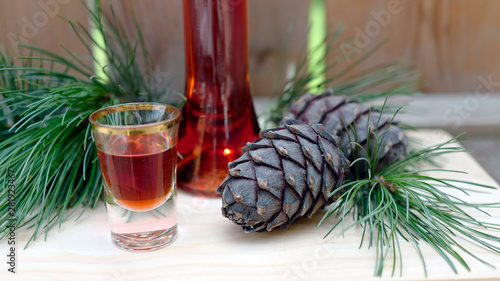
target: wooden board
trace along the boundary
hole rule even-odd
[[[498,82],[500,75],[500,51],[500,35],[497,31],[500,23],[497,13],[500,7],[500,0],[427,0],[411,1],[389,0],[325,0],[329,23],[342,23],[346,26],[345,37],[356,36],[360,31],[366,34],[366,29],[372,30],[369,34],[367,49],[388,38],[388,43],[365,63],[362,67],[405,57],[423,74],[426,92],[474,92],[481,83],[480,76]],[[297,0],[250,0],[249,5],[249,39],[250,73],[254,95],[270,95],[283,65],[296,60],[306,43],[307,34],[309,1]],[[0,45],[12,47],[13,37],[17,36],[24,41],[63,54],[64,50],[59,46],[60,42],[77,55],[85,54],[84,48],[67,24],[55,14],[86,24],[85,10],[79,1],[57,0],[34,1],[28,0],[0,0]],[[184,72],[182,6],[182,0],[150,0],[146,1],[128,0],[102,0],[112,3],[118,16],[124,21],[125,27],[132,39],[136,33],[130,10],[134,11],[142,28],[146,42],[157,65],[158,79],[173,79],[173,89],[184,92]],[[387,14],[390,3],[401,3],[394,13]],[[289,27],[293,27],[291,36],[287,35]],[[284,44],[289,36],[288,49]],[[498,91],[498,83],[494,83],[495,91]],[[48,6],[43,3],[57,3]]]
[[[319,228],[314,228],[322,214],[317,214],[314,218],[297,222],[284,232],[279,230],[268,233],[243,233],[240,228],[221,216],[220,211],[221,203],[219,198],[211,199],[196,197],[181,191],[178,195],[179,227],[179,237],[170,247],[147,253],[131,253],[122,251],[113,246],[110,240],[104,207],[101,203],[96,210],[86,212],[84,216],[76,222],[71,221],[50,232],[46,242],[39,239],[25,250],[21,249],[29,237],[30,231],[17,230],[17,240],[20,245],[17,251],[18,261],[18,274],[8,273],[4,262],[0,269],[0,280],[73,280],[113,280],[117,281],[140,280],[421,280],[425,278],[421,262],[413,246],[403,243],[404,267],[402,277],[390,278],[390,262],[387,262],[383,278],[373,278],[375,251],[364,247],[358,249],[361,230],[356,228],[340,238],[337,230],[327,239],[321,239],[336,220],[330,220]],[[466,258],[472,269],[471,273],[458,266],[459,274],[455,275],[445,262],[431,249],[422,245],[428,268],[428,280],[500,280],[500,270],[490,268],[470,258]],[[442,158],[446,168],[469,171],[468,175],[453,176],[486,184],[497,185],[469,154],[464,153]],[[418,132],[417,136],[429,144],[450,138],[448,134],[438,130]],[[500,255],[472,246],[472,252],[487,260],[495,266],[500,268]],[[500,190],[494,190],[491,194],[471,193],[470,202],[491,202],[500,199]],[[499,222],[500,212],[499,208],[490,210],[491,217],[470,212],[486,220]],[[4,240],[0,248],[2,256],[8,251]]]

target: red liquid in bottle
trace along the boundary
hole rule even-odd
[[[178,185],[191,191],[208,195],[216,195],[215,190],[228,173],[227,163],[239,157],[242,148],[247,142],[257,140],[259,129],[254,109],[249,85],[247,27],[247,0],[210,0],[206,1],[184,0],[184,19],[186,62],[186,104],[183,109],[180,130],[179,151],[184,158],[179,164]]]
[[[174,187],[175,171],[175,167],[177,156],[177,151],[175,146],[162,151],[151,153],[147,153],[148,149],[144,149],[144,145],[151,145],[146,142],[131,142],[126,144],[116,144],[127,148],[127,155],[118,155],[111,153],[98,152],[103,177],[108,187],[108,189],[116,200],[122,207],[136,211],[145,211],[150,210],[160,205],[167,199]]]

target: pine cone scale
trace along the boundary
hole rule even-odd
[[[304,193],[307,186],[306,179],[306,174],[304,170],[305,165],[301,167],[295,163],[286,159],[285,158],[283,162],[285,177],[285,179],[289,185],[293,188],[300,198],[302,198]]]
[[[248,161],[240,163],[242,164],[237,168],[230,168],[229,170],[229,174],[234,177],[241,177],[254,180],[256,179],[254,171],[251,168],[251,163]]]
[[[284,188],[282,184],[284,179],[282,171],[270,167],[262,166],[256,166],[255,169],[256,174],[259,175],[257,179],[257,184],[260,189],[266,190],[279,199],[283,199]]]
[[[300,205],[300,200],[301,198],[294,190],[288,189],[285,190],[284,199],[284,207],[283,209],[286,214],[291,218],[299,211]]]
[[[286,141],[278,139],[273,139],[273,144],[280,156],[287,158],[293,161],[302,167],[305,167],[305,159],[302,154],[301,151],[300,144],[298,143]]]

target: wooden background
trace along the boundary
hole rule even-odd
[[[362,32],[370,34],[366,49],[385,39],[389,39],[388,43],[365,63],[362,67],[394,59],[405,58],[413,63],[423,74],[425,81],[424,92],[473,92],[479,84],[479,77],[490,77],[494,81],[500,81],[500,16],[500,1],[496,0],[340,0],[326,0],[328,18],[334,23],[342,23],[346,26],[345,36],[355,36]],[[305,46],[309,0],[249,0],[250,65],[253,91],[255,95],[269,95],[278,80],[277,72],[284,63],[283,54],[289,26],[293,28],[290,45],[286,54],[286,64],[295,61]],[[58,15],[86,24],[85,11],[80,1],[60,0],[0,0],[0,45],[11,47],[16,37],[23,41],[56,51],[62,52],[61,43],[76,54],[85,54],[83,47],[78,41],[71,29]],[[184,66],[182,20],[182,0],[111,0],[119,16],[127,22],[129,30],[133,33],[130,9],[135,11],[151,52],[157,63],[157,70],[163,74],[158,77],[175,77],[173,87],[182,92]],[[383,21],[377,21],[377,15],[386,15]],[[389,5],[396,5],[397,9],[390,9]]]

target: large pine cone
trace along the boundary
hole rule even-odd
[[[356,156],[350,143],[354,141],[366,147],[368,135],[368,127],[379,136],[388,128],[388,132],[378,141],[385,145],[380,152],[377,170],[381,169],[394,161],[402,158],[407,155],[407,151],[408,139],[404,132],[394,123],[391,124],[392,116],[383,114],[369,107],[354,100],[350,100],[343,96],[338,96],[334,95],[332,90],[328,90],[321,95],[305,94],[296,101],[292,103],[289,110],[288,117],[305,122],[309,124],[320,123],[332,134],[339,137],[346,156],[351,162],[360,157],[364,157],[363,151],[359,151]],[[366,165],[362,162],[360,163],[366,170]],[[366,171],[359,171],[364,174]],[[371,142],[374,143],[372,137]]]
[[[242,226],[245,231],[269,231],[279,226],[284,230],[293,222],[305,216],[311,216],[321,207],[333,201],[335,197],[329,197],[330,193],[337,189],[342,183],[349,164],[338,145],[337,138],[328,133],[321,124],[308,125],[302,122],[290,119],[285,119],[281,127],[261,132],[261,139],[246,145],[243,149],[243,155],[233,162],[229,163],[229,174],[217,190],[222,196],[222,212],[224,216],[237,224]]]

